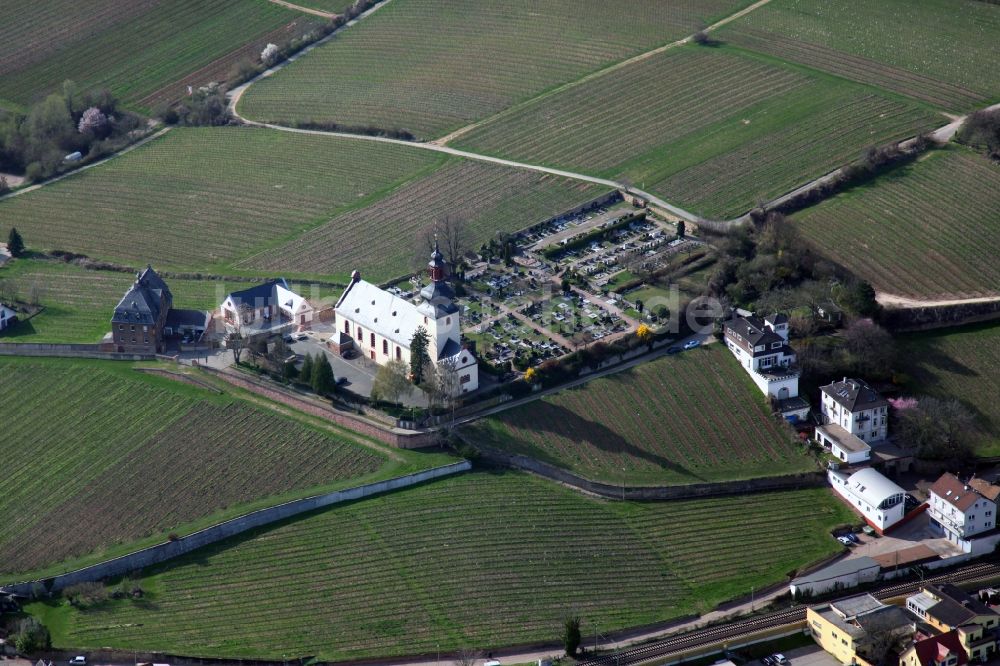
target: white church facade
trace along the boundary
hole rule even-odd
[[[460,312],[453,302],[454,294],[445,281],[445,261],[436,245],[429,264],[431,282],[422,289],[416,302],[392,294],[362,279],[358,271],[354,271],[351,282],[335,305],[333,324],[337,332],[329,339],[330,347],[342,352],[350,346],[365,357],[381,365],[395,359],[410,365],[410,343],[418,329],[423,327],[428,337],[428,356],[440,371],[456,373],[455,394],[462,394],[476,390],[479,384],[478,362],[473,352],[461,344]]]

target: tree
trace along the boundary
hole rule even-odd
[[[874,287],[866,281],[858,281],[850,285],[845,296],[845,305],[858,315],[865,317],[870,317],[876,315],[879,311],[879,305],[876,299],[876,293]]]
[[[654,338],[653,330],[645,324],[640,324],[636,331],[636,334],[639,340],[644,344],[651,346]]]
[[[305,354],[301,369],[299,371],[299,377],[304,384],[311,384],[312,380],[313,366],[313,357],[309,354]]]
[[[890,376],[896,357],[896,350],[894,338],[887,331],[868,319],[861,319],[852,322],[844,333],[845,347],[850,356],[851,365],[856,372],[884,378]]]
[[[262,51],[260,55],[260,59],[263,64],[267,66],[273,65],[277,60],[279,53],[279,49],[277,45],[269,42]]]
[[[576,656],[582,639],[581,636],[580,626],[581,622],[579,617],[573,616],[566,619],[564,625],[564,645],[566,654],[571,657]]]
[[[336,382],[333,370],[326,355],[322,352],[318,352],[313,362],[311,372],[311,385],[315,393],[322,395],[329,395],[335,392],[336,386]]]
[[[17,227],[12,227],[9,232],[7,245],[8,249],[12,256],[19,257],[23,255],[25,248],[22,237],[16,228]]]
[[[916,451],[917,457],[943,461],[953,467],[962,467],[972,459],[977,432],[975,416],[969,409],[955,399],[944,400],[936,398],[923,398],[914,406],[897,411],[897,424],[896,429],[899,439],[906,445]]]
[[[682,220],[677,223],[677,234],[676,234],[678,238],[685,238],[686,228],[685,222]]]
[[[231,331],[225,338],[226,347],[232,351],[234,361],[237,365],[241,362],[242,353],[246,345],[246,341],[241,328]]]
[[[91,107],[84,111],[78,124],[78,131],[82,134],[89,134],[97,138],[103,138],[106,136],[108,127],[108,120],[105,114],[101,110],[96,107]]]
[[[456,271],[462,262],[462,258],[469,248],[468,241],[470,235],[468,231],[468,222],[464,218],[451,215],[445,215],[436,221],[426,239],[429,249],[433,249],[435,241],[439,242],[452,271]]]
[[[409,391],[410,387],[408,376],[408,369],[405,362],[394,359],[379,367],[373,383],[372,397],[393,403],[398,402],[400,397]]]
[[[411,339],[410,348],[410,373],[413,383],[420,386],[425,381],[425,369],[430,362],[429,351],[429,337],[426,330],[422,327],[418,327]]]
[[[29,617],[20,620],[17,624],[16,632],[14,634],[14,646],[18,653],[23,654],[27,654],[41,650],[49,649],[51,644],[48,630],[35,617]]]
[[[535,368],[528,367],[524,374],[524,379],[527,383],[532,384],[540,380],[539,374]]]

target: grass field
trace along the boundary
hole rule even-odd
[[[994,60],[1000,37],[1000,5],[972,0],[854,0],[774,0],[725,27],[719,34],[721,39],[915,98],[952,112],[968,111],[1000,98],[1000,71],[995,67],[982,67],[982,63]]]
[[[97,257],[141,266],[152,260],[160,267],[181,267],[199,270],[225,266],[237,259],[284,242],[327,221],[339,212],[369,203],[400,184],[436,166],[442,159],[424,151],[363,141],[240,128],[181,128],[106,164],[29,193],[0,202],[0,225],[18,227],[30,248],[73,250]]]
[[[828,256],[870,282],[880,291],[915,298],[961,298],[1000,294],[1000,266],[995,253],[1000,244],[1000,167],[979,155],[958,147],[931,153],[919,162],[794,216],[802,235]]]
[[[231,512],[259,500],[367,477],[391,466],[386,457],[343,436],[317,430],[305,424],[187,384],[134,372],[130,364],[49,359],[1,358],[0,363],[0,404],[4,404],[4,436],[0,441],[0,458],[4,459],[5,489],[0,498],[0,574],[9,577],[173,530],[227,509]]]
[[[279,271],[315,274],[342,274],[361,267],[369,280],[387,280],[422,268],[426,258],[417,240],[439,219],[447,215],[465,220],[470,247],[476,247],[499,232],[513,232],[535,224],[604,194],[608,190],[602,186],[529,171],[464,160],[454,159],[427,176],[410,182],[372,205],[346,213],[286,244],[240,262],[237,268],[256,271]],[[385,229],[385,233],[373,233],[373,229]]]
[[[733,217],[861,155],[866,146],[909,136],[942,123],[944,119],[916,104],[882,96],[871,89],[729,47],[710,48],[693,46],[673,49],[630,65],[617,72],[542,98],[485,123],[457,139],[455,147],[611,177],[626,176],[639,187],[708,217]]]
[[[973,410],[979,420],[982,442],[976,453],[985,456],[1000,456],[1000,324],[966,327],[946,332],[915,334],[901,338],[899,357],[905,360],[904,371],[909,377],[909,389],[916,395],[927,394],[946,399],[956,398]]]
[[[220,0],[208,3],[197,0],[119,0],[95,5],[65,0],[39,0],[5,8],[0,28],[0,97],[24,105],[56,89],[65,79],[73,79],[81,89],[107,88],[132,105],[147,108],[160,101],[158,92],[181,80],[198,86],[226,75],[234,52],[248,49],[257,54],[268,40],[275,41],[292,21],[302,21],[302,14],[263,0]]]
[[[542,3],[525,0],[511,0],[501,3],[477,3],[470,0],[394,0],[366,20],[278,74],[254,85],[241,100],[240,112],[250,118],[290,124],[303,121],[334,121],[351,125],[404,128],[423,138],[438,136],[593,71],[694,32],[703,22],[724,16],[749,3],[744,0],[638,0],[616,3],[612,10],[600,0],[552,0]]]
[[[720,343],[662,359],[528,403],[477,422],[462,435],[473,443],[477,442],[532,456],[567,468],[590,479],[615,483],[626,482],[639,485],[667,485],[757,477],[811,470],[815,465],[785,427],[771,417],[764,399],[733,357]]]
[[[822,489],[724,499],[642,504],[609,503],[587,498],[540,479],[510,472],[494,474],[474,473],[337,508],[257,534],[253,538],[200,551],[140,580],[146,595],[142,600],[117,602],[83,613],[36,604],[27,609],[50,620],[56,645],[133,647],[183,654],[292,659],[309,654],[325,660],[451,651],[463,647],[483,649],[529,641],[559,641],[563,619],[572,612],[581,615],[585,634],[662,620],[709,607],[721,600],[782,579],[788,571],[837,550],[828,528],[851,519],[847,510]]]

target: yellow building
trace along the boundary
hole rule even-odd
[[[996,632],[1000,624],[1000,616],[986,604],[951,583],[942,585],[928,585],[922,588],[921,592],[908,598],[906,605],[908,610],[942,634],[955,632],[956,639],[967,652],[971,661],[983,660],[997,652]]]
[[[883,604],[868,593],[823,605],[807,608],[807,622],[810,632],[817,644],[843,664],[867,663],[866,655],[869,644],[868,640],[869,630],[882,632],[889,631],[901,638],[912,634],[915,629],[914,623],[900,607]]]

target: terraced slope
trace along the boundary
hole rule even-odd
[[[302,493],[315,486],[347,485],[350,480],[369,476],[386,467],[387,459],[373,450],[239,401],[170,380],[138,374],[128,364],[48,359],[0,358],[0,404],[4,404],[4,436],[0,442],[6,481],[0,500],[0,575],[6,579],[129,542],[166,533],[229,508],[230,513],[267,497]]]
[[[479,442],[545,460],[594,480],[639,485],[666,485],[750,478],[811,470],[816,467],[786,427],[771,417],[762,397],[730,352],[718,343],[697,350],[665,358],[564,391],[476,422],[463,436],[473,443]]]
[[[719,38],[765,53],[915,98],[951,112],[964,112],[1000,99],[1000,70],[981,65],[996,58],[996,45],[1000,40],[1000,5],[973,0],[816,0],[774,0],[723,28]]]
[[[724,47],[707,48],[693,45],[670,50],[625,67],[617,72],[542,98],[487,122],[455,140],[458,148],[609,177],[626,177],[644,189],[702,215],[721,219],[736,216],[844,163],[859,157],[867,146],[907,137],[940,124],[944,120],[916,104],[884,96],[866,87],[819,76],[735,49]]]
[[[98,4],[65,0],[34,0],[30,2],[6,3],[0,23],[0,98],[24,105],[56,89],[65,79],[73,79],[81,89],[107,88],[130,104],[147,109],[174,94],[179,97],[185,87],[177,82],[201,85],[224,77],[237,58],[252,54],[258,55],[264,44],[291,34],[295,23],[302,21],[302,14],[263,0],[115,0]]]
[[[279,73],[254,85],[241,100],[240,110],[246,117],[288,124],[333,121],[344,124],[406,129],[423,138],[432,138],[610,64],[690,34],[703,24],[749,3],[744,0],[636,0],[609,4],[600,0],[552,0],[542,3],[525,0],[485,3],[468,0],[394,0],[363,22]]]
[[[1000,244],[1000,167],[984,157],[958,147],[932,153],[914,165],[880,179],[869,186],[851,191],[798,214],[794,218],[804,237],[825,254],[873,284],[877,290],[918,299],[947,299],[1000,295],[1000,266],[995,253]]]
[[[337,508],[261,533],[250,539],[200,552],[141,578],[144,600],[114,602],[81,614],[58,608],[64,633],[55,637],[56,645],[132,647],[198,655],[291,658],[307,654],[330,660],[454,650],[464,647],[487,650],[499,645],[555,640],[568,613],[581,615],[585,634],[656,621],[708,608],[720,600],[781,579],[789,571],[837,549],[828,528],[849,519],[847,510],[822,489],[724,499],[625,505],[594,500],[542,480],[515,473],[474,473]]]

